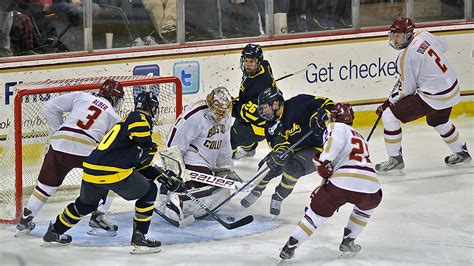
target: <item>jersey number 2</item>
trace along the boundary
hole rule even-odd
[[[83,120],[78,120],[77,122],[77,126],[85,130],[89,129],[93,124],[100,114],[101,114],[102,110],[95,106],[92,105],[87,109],[93,112],[91,114],[90,112],[86,118],[88,120],[85,122],[81,121]]]
[[[442,72],[445,73],[447,70],[448,69],[446,65],[441,63],[441,59],[438,55],[434,50],[430,48],[428,51],[428,55],[431,57],[434,57],[435,61],[435,62]]]
[[[352,138],[351,141],[352,144],[355,145],[350,154],[349,157],[351,160],[355,160],[361,162],[362,162],[364,158],[368,163],[372,163],[371,162],[369,158],[368,149],[364,144],[361,139],[357,138]]]

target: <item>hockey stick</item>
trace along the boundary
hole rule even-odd
[[[306,67],[297,71],[293,73],[288,74],[279,78],[275,80],[275,82],[278,81],[282,80],[295,75],[303,72],[307,70],[308,66],[306,66]]]
[[[377,118],[374,124],[371,129],[367,138],[367,143],[370,140],[372,135],[373,135],[374,131],[378,125],[381,119],[382,114],[380,114]],[[395,90],[399,85],[400,81],[400,79],[398,79],[391,91],[389,98],[390,96]]]
[[[235,180],[227,179],[226,178],[208,174],[203,173],[187,169],[187,171],[189,175],[193,181],[199,182],[214,186],[219,187],[230,189],[238,189],[244,185],[243,183]]]
[[[236,221],[232,223],[227,223],[224,221],[212,211],[208,209],[205,205],[190,193],[187,190],[183,192],[186,196],[194,202],[210,216],[226,228],[226,229],[231,230],[245,225],[251,223],[254,219],[253,215],[249,215]],[[174,158],[161,154],[165,157],[177,163],[178,167],[178,176],[181,176],[182,172],[183,172],[180,163],[179,165],[179,161]]]
[[[371,129],[371,130],[367,138],[367,142],[371,139],[371,135],[372,136],[374,131],[378,125],[381,119],[381,115],[379,115]]]
[[[254,218],[251,214],[243,218],[232,223],[227,223],[224,221],[219,217],[212,211],[207,208],[204,204],[191,194],[187,191],[186,190],[185,195],[198,205],[201,208],[206,211],[206,213],[218,222],[227,229],[230,230],[246,225],[250,223],[254,220]]]
[[[240,188],[233,193],[218,205],[211,211],[213,211],[217,210],[223,206],[228,202],[236,195],[243,190],[252,183],[259,177],[269,169],[269,167],[265,165],[265,167],[259,172],[258,172],[256,176],[251,179]],[[302,137],[299,140],[289,147],[288,151],[287,149],[283,154],[281,154],[280,158],[284,158],[297,146],[308,137],[313,134],[315,134],[310,130]]]

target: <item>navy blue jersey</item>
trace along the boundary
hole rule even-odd
[[[265,126],[265,135],[270,147],[274,150],[281,148],[285,149],[285,150],[300,139],[309,131],[311,131],[311,126],[310,122],[312,117],[316,114],[318,110],[322,108],[331,111],[334,105],[334,102],[328,98],[304,94],[300,94],[284,102],[284,107],[282,116],[276,121],[267,122]],[[323,146],[322,136],[317,136],[313,134],[308,137],[295,148],[297,150],[304,147],[312,147],[321,150]]]
[[[238,119],[240,119],[251,124],[256,134],[263,136],[264,134],[263,128],[266,121],[258,116],[258,97],[261,92],[270,87],[276,85],[273,75],[271,67],[268,61],[262,60],[259,70],[255,74],[251,75],[244,74],[240,86],[238,101],[233,105],[232,116]]]
[[[114,183],[122,180],[126,178],[132,173],[135,168],[140,166],[139,155],[140,149],[152,147],[154,144],[151,136],[152,122],[149,116],[137,111],[133,111],[128,116],[118,123],[105,135],[98,146],[85,160],[83,164],[84,172],[83,179],[91,183],[104,184]]]

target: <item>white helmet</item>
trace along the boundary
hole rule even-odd
[[[217,123],[218,122],[229,115],[232,108],[232,97],[228,91],[225,87],[217,87],[210,92],[207,96],[206,101],[207,106],[209,107],[210,113],[211,118]]]

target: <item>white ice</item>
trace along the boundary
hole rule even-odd
[[[284,265],[474,265],[474,189],[474,176],[473,163],[463,168],[449,168],[444,163],[444,157],[451,153],[436,132],[425,124],[408,124],[403,126],[403,148],[406,167],[404,176],[380,176],[384,196],[382,202],[365,229],[356,241],[362,246],[362,250],[357,256],[350,258],[340,258],[338,249],[352,206],[346,205],[314,233],[311,238],[296,250],[296,257],[281,264]],[[146,265],[150,264],[169,265],[277,265],[279,251],[302,216],[304,207],[308,205],[310,193],[321,181],[315,173],[300,179],[291,196],[284,201],[281,214],[276,221],[269,220],[269,205],[271,195],[280,178],[274,179],[256,204],[245,211],[239,210],[239,201],[246,194],[238,195],[230,205],[241,214],[248,213],[255,215],[257,219],[253,228],[261,229],[266,231],[245,236],[232,237],[221,240],[205,240],[198,243],[176,244],[163,244],[161,253],[144,255],[129,255],[128,239],[131,231],[129,221],[119,224],[124,239],[99,238],[90,245],[76,245],[74,239],[83,240],[84,230],[71,231],[73,242],[70,246],[57,248],[41,248],[42,236],[47,220],[52,220],[66,206],[67,202],[49,203],[35,220],[44,226],[35,230],[32,236],[13,238],[14,225],[0,225],[0,264],[47,265]],[[236,162],[237,172],[246,179],[253,178],[258,161],[269,151],[265,143],[261,143],[256,157]],[[471,117],[453,120],[462,137],[465,141],[474,156],[474,121]],[[387,159],[380,125],[369,144],[372,161],[377,162]],[[126,215],[131,219],[133,204],[117,198],[112,207],[115,216]],[[228,233],[217,222],[205,221],[216,229],[196,231],[197,239],[209,239],[205,234],[222,234],[224,239]],[[155,236],[166,235],[166,239],[182,239],[179,229],[174,228],[167,233],[160,231]],[[168,227],[155,218],[149,232]],[[360,133],[367,135],[369,128],[363,128]],[[271,224],[270,229],[264,228],[264,224]],[[237,230],[252,231],[243,227]]]

